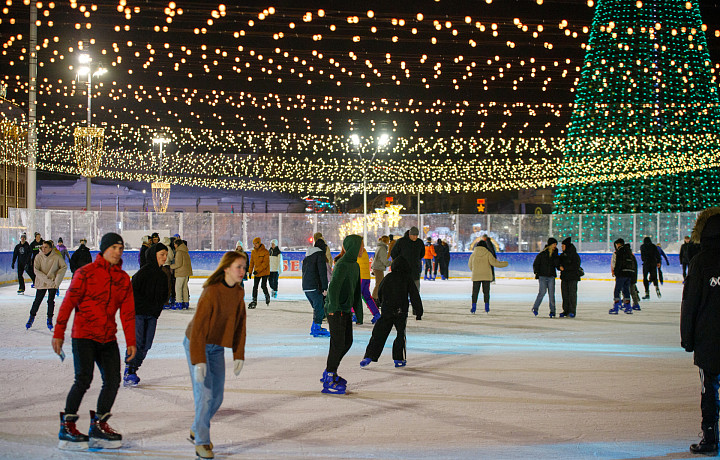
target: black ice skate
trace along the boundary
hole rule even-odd
[[[656,289],[656,294],[658,299],[659,299],[663,296],[662,295],[660,291],[659,287],[657,288]]]
[[[257,302],[255,298],[254,300],[249,303],[247,308],[250,309],[255,309],[257,305]]]
[[[708,454],[715,455],[718,451],[718,423],[714,425],[708,426],[703,426],[702,429],[703,439],[697,444],[692,444],[690,448],[691,453]]]
[[[76,427],[76,423],[78,419],[78,415],[74,414],[65,414],[64,412],[60,412],[60,427],[58,448],[65,450],[84,450],[88,449],[88,436],[79,432]]]
[[[107,420],[111,417],[111,413],[96,415],[95,411],[90,410],[91,423],[88,435],[89,435],[89,448],[120,448],[122,444],[122,435],[116,432],[108,425]]]

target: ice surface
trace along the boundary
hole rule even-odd
[[[349,381],[347,396],[321,395],[320,377],[324,368],[329,339],[309,336],[312,313],[298,279],[281,279],[279,298],[250,311],[245,367],[237,379],[231,372],[231,356],[226,352],[227,377],[224,402],[210,429],[217,458],[487,459],[500,458],[574,459],[689,458],[688,445],[696,441],[700,423],[698,374],[690,356],[679,347],[679,312],[682,284],[665,283],[662,298],[643,302],[641,313],[611,316],[607,312],[612,302],[612,282],[583,280],[579,286],[578,316],[574,319],[549,319],[547,298],[536,318],[529,312],[538,287],[534,280],[499,279],[492,287],[491,313],[469,314],[471,286],[470,280],[422,282],[421,290],[426,311],[422,321],[408,320],[408,367],[395,369],[391,358],[392,333],[380,360],[364,369],[359,367],[372,327],[369,323],[354,327],[355,341],[338,372]],[[164,311],[159,320],[155,342],[138,374],[142,380],[139,388],[120,388],[110,423],[125,436],[123,450],[79,454],[57,450],[58,415],[74,377],[68,327],[65,348],[68,357],[63,364],[51,351],[51,333],[45,328],[45,304],[41,308],[33,329],[24,331],[34,289],[18,298],[15,285],[0,287],[0,408],[0,458],[78,458],[107,459],[121,457],[163,459],[194,458],[194,449],[186,439],[193,414],[190,378],[182,346],[183,333],[194,311]],[[81,407],[79,427],[86,432],[89,409],[94,409],[101,381],[98,371]],[[191,306],[195,306],[203,279],[190,281]],[[561,301],[557,282],[558,312]]]

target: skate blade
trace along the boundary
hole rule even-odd
[[[89,443],[89,448],[94,449],[117,449],[122,447],[122,440],[108,440],[96,438],[90,438]]]
[[[323,388],[323,390],[321,390],[322,393],[329,394],[343,395],[346,394],[346,390],[344,389],[341,390],[337,389],[327,388]]]
[[[74,442],[65,440],[60,440],[58,443],[58,449],[65,450],[79,451],[83,450],[87,450],[89,447],[87,441],[78,442]]]

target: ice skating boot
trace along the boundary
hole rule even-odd
[[[272,290],[271,293],[272,298],[277,298],[277,295],[278,291],[276,290]]]
[[[475,314],[476,310],[477,303],[476,305],[476,303],[472,303],[471,309],[470,310],[471,314]]]
[[[88,436],[83,434],[77,429],[76,424],[79,417],[75,414],[65,414],[64,412],[60,412],[60,424],[58,449],[67,450],[84,450],[88,449]]]
[[[189,302],[183,302],[182,305],[182,309],[187,310],[189,309]]]
[[[554,311],[549,313],[549,318],[555,318],[556,314]]]
[[[255,309],[257,305],[257,303],[256,299],[252,299],[254,300],[249,303],[251,304],[248,304],[248,309]]]
[[[429,280],[428,276],[426,275],[428,274],[424,275],[424,280]]]
[[[630,302],[628,301],[623,304],[623,309],[624,313],[628,314],[632,314],[633,312]]]
[[[164,305],[163,306],[163,310],[167,310],[171,309],[171,304],[169,303]]]
[[[52,317],[48,317],[47,320],[47,326],[50,331],[54,330],[53,329],[53,322]]]
[[[692,444],[690,448],[691,453],[709,454],[716,455],[718,451],[718,424],[716,423],[713,425],[702,425],[702,432],[703,436],[701,440],[698,444]]]
[[[396,368],[403,367],[405,367],[407,363],[407,361],[405,360],[394,360],[394,364]]]
[[[123,386],[128,387],[133,387],[139,385],[140,379],[136,374],[136,370],[126,365],[124,372],[123,381]]]
[[[35,316],[33,316],[31,315],[28,320],[26,324],[26,329],[30,329],[32,326],[34,322]]]
[[[267,306],[268,305],[270,304],[270,298],[269,296],[265,298],[265,302]]]
[[[195,448],[197,458],[204,459],[212,459],[214,458],[214,454],[212,450],[212,446],[208,444],[209,445],[196,445]]]
[[[363,368],[367,367],[372,361],[371,358],[367,357],[366,357],[362,359],[360,363],[360,367]]]
[[[658,299],[659,299],[663,296],[662,295],[660,291],[659,287],[657,287],[656,290],[656,294]]]
[[[612,308],[609,310],[609,314],[613,315],[617,315],[621,306],[621,302],[619,301],[615,301]]]
[[[24,290],[18,290],[17,293],[17,295],[24,295]]]
[[[120,448],[122,444],[122,435],[113,430],[106,421],[111,417],[111,413],[101,414],[97,414],[92,410],[90,411],[91,421],[89,432],[89,448]]]
[[[538,316],[538,310],[534,308],[533,307],[532,312],[534,316]]]
[[[324,374],[323,388],[322,393],[333,394],[346,394],[346,386],[347,382],[343,379],[339,377],[336,373],[326,372]]]
[[[648,300],[650,299],[650,295],[648,291],[646,291],[644,297],[643,295],[642,300]]]
[[[175,302],[171,304],[170,307],[171,310],[178,310],[182,309],[182,307],[181,303],[177,302]]]
[[[490,309],[489,302],[485,302],[485,312],[488,313],[489,313]]]
[[[375,314],[374,314],[371,320],[371,324],[374,324],[380,319],[381,315],[379,312]]]
[[[637,304],[632,305],[632,310],[637,311],[641,311],[640,305],[636,303]]]
[[[329,331],[321,326],[321,324],[315,323],[313,323],[311,327],[310,335],[314,337],[329,337],[330,335]]]

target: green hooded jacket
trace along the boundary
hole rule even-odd
[[[345,250],[345,254],[341,257],[335,265],[330,283],[329,283],[325,306],[326,313],[330,314],[338,311],[349,312],[354,308],[358,323],[362,323],[363,313],[361,297],[360,280],[360,270],[357,261],[361,246],[362,241],[362,237],[358,235],[348,235],[343,242],[343,246]]]

